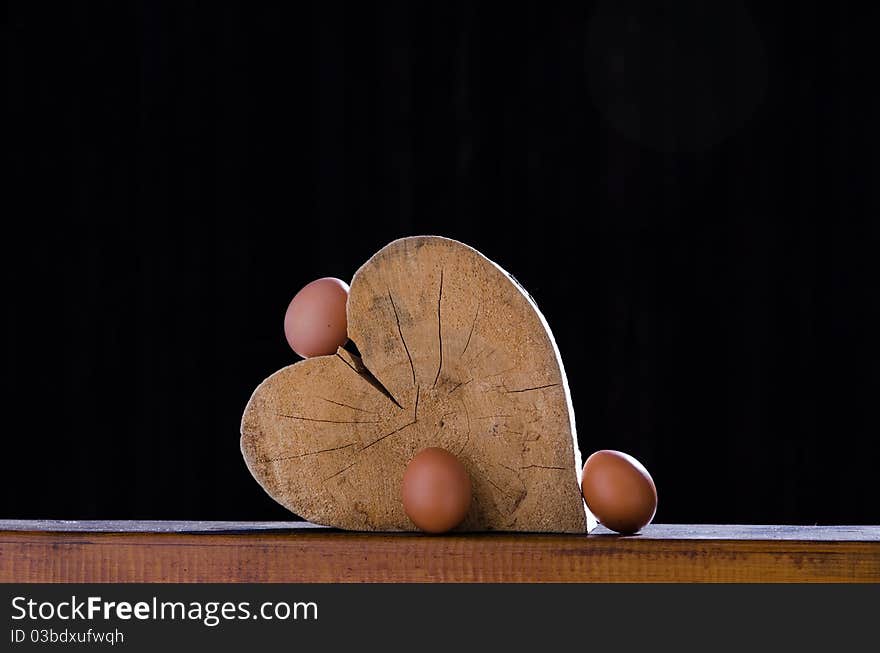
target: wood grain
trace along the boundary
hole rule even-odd
[[[300,523],[176,522],[92,522],[0,521],[0,582],[880,582],[880,527],[703,526],[651,525],[639,536],[617,537],[600,527],[590,535],[504,534],[466,534],[438,536],[398,533],[350,533]]]

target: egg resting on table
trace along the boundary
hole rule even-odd
[[[441,533],[451,530],[463,521],[471,505],[472,491],[472,484],[466,468],[456,456],[441,448],[431,447],[421,451],[413,457],[404,473],[401,492],[404,509],[411,521],[421,530],[430,533]]]
[[[656,513],[657,503],[657,493],[654,481],[644,466],[632,456],[618,451],[610,450],[602,450],[594,453],[585,462],[582,478],[582,492],[588,508],[604,526],[621,534],[634,534],[650,523]]]

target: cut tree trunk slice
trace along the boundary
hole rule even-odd
[[[373,531],[417,530],[404,513],[400,494],[403,472],[414,454],[427,447],[441,447],[457,455],[467,468],[473,482],[473,504],[459,531],[586,532],[596,524],[583,505],[579,484],[581,465],[571,401],[562,362],[548,325],[527,293],[506,272],[472,248],[447,238],[428,236],[399,239],[380,250],[354,275],[347,307],[349,335],[362,357],[340,348],[336,354],[300,361],[273,374],[256,389],[243,415],[241,447],[248,468],[269,495],[296,514],[311,521],[345,529]]]

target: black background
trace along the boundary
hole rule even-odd
[[[268,519],[288,517],[252,480],[237,449],[240,414],[253,388],[269,373],[295,360],[281,332],[284,309],[296,289],[320,275],[347,278],[379,247],[400,236],[435,232],[472,244],[513,273],[535,298],[553,329],[568,372],[583,453],[618,448],[641,458],[658,484],[661,522],[880,523],[877,471],[878,317],[874,275],[878,209],[877,11],[870,4],[589,2],[491,5],[382,3],[379,7],[330,3],[18,3],[11,5],[2,28],[7,61],[3,243],[2,390],[5,426],[0,517]]]

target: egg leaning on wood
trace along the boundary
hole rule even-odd
[[[635,534],[651,522],[656,512],[657,504],[657,492],[653,479],[644,466],[633,457],[622,452],[611,450],[602,450],[594,453],[585,462],[582,478],[582,492],[588,508],[604,526],[621,534]]]
[[[284,331],[288,343],[295,352],[304,358],[335,354],[339,346],[345,345],[348,340],[347,331],[347,303],[349,292],[349,285],[340,279],[327,277],[313,281],[301,289],[290,302],[284,318]]]

